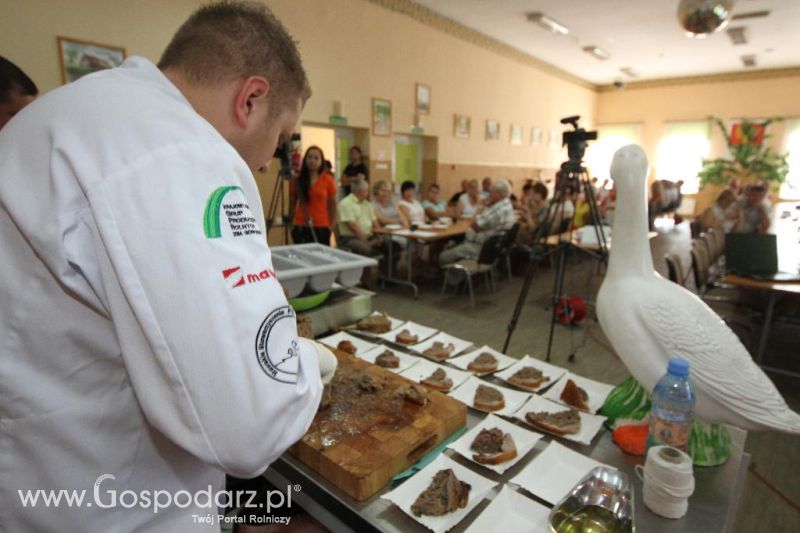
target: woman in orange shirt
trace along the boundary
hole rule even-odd
[[[293,221],[292,237],[296,244],[314,242],[330,245],[330,237],[332,228],[336,220],[336,187],[334,177],[323,168],[324,156],[322,150],[316,146],[311,146],[306,150],[299,176],[292,181],[290,204],[292,211],[289,216]]]

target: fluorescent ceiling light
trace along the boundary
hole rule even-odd
[[[638,77],[638,74],[633,68],[629,67],[623,67],[619,69],[621,70],[620,71],[628,76],[633,78]]]
[[[762,10],[760,11],[747,12],[733,15],[732,20],[739,20],[757,18],[761,18],[766,17],[770,15],[770,10]]]
[[[600,60],[606,60],[610,57],[608,53],[603,49],[593,45],[588,46],[584,46],[582,50],[592,55],[596,58]]]
[[[756,56],[752,54],[747,54],[749,55],[742,55],[741,58],[742,62],[745,67],[755,67],[756,65]]]
[[[537,24],[551,32],[558,34],[566,35],[569,33],[569,29],[550,17],[540,12],[527,13],[527,20]]]
[[[734,45],[738,45],[747,44],[746,29],[744,26],[739,26],[735,27],[729,27],[726,32]]]

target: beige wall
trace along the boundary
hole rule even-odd
[[[438,136],[438,160],[439,164],[475,165],[481,168],[530,168],[555,167],[562,161],[562,152],[530,146],[530,128],[541,127],[546,137],[550,128],[560,128],[559,118],[577,113],[584,116],[589,127],[595,112],[596,92],[424,25],[411,18],[363,0],[274,0],[267,3],[299,42],[314,93],[303,114],[302,121],[327,122],[335,101],[339,101],[350,125],[369,128],[371,120],[371,97],[382,97],[393,101],[393,130],[407,134],[414,119],[415,83],[420,82],[431,86],[431,114],[421,117],[426,136]],[[199,0],[105,0],[0,0],[3,15],[0,21],[0,51],[22,67],[45,92],[60,85],[55,35],[61,35],[127,47],[128,55],[142,55],[156,61],[174,31],[193,9],[203,2]],[[392,158],[392,138],[369,136],[369,154],[373,167]],[[471,139],[457,139],[452,136],[453,113],[468,114],[472,119]],[[484,125],[487,118],[500,121],[502,136],[500,141],[484,141]],[[510,146],[510,123],[520,123],[524,130],[524,146]],[[449,174],[444,189],[450,190]]]
[[[703,83],[686,83],[660,87],[644,88],[630,88],[620,91],[599,93],[596,111],[596,123],[642,123],[642,144],[652,163],[662,134],[665,122],[671,121],[704,119],[710,115],[719,116],[725,120],[735,118],[766,118],[772,116],[795,117],[800,115],[800,74],[749,80],[715,81],[710,80]],[[715,125],[711,128],[711,157],[723,157],[729,154],[723,137]],[[774,136],[768,142],[779,151],[783,144],[784,128],[782,122],[770,126],[770,133]],[[707,189],[699,193],[695,211],[701,211],[712,201],[715,189]]]

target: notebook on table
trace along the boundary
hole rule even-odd
[[[725,236],[725,257],[727,269],[734,274],[760,280],[785,282],[800,281],[800,273],[779,272],[778,267],[777,240],[775,234],[744,234],[732,233]]]

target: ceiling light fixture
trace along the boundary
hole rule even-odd
[[[743,55],[741,56],[741,60],[744,66],[747,67],[755,67],[756,65],[756,56],[752,54],[746,54],[748,55]]]
[[[743,26],[739,26],[735,27],[729,27],[726,32],[734,45],[740,45],[747,44],[746,28]]]
[[[703,38],[710,34],[724,29],[730,21],[733,15],[733,0],[681,0],[678,6],[677,18],[680,24],[687,32],[688,37]]]
[[[633,68],[629,67],[623,67],[619,69],[619,70],[626,75],[632,78],[638,77],[638,74]]]
[[[570,31],[567,27],[548,16],[540,12],[527,13],[527,20],[535,23],[539,25],[550,32],[563,35],[567,35]]]
[[[771,12],[768,10],[758,11],[748,12],[737,14],[732,17],[732,20],[737,20],[757,18],[761,18],[769,16]]]
[[[584,46],[582,50],[592,55],[596,58],[600,60],[606,60],[610,57],[608,53],[603,49],[593,45],[588,46]]]

